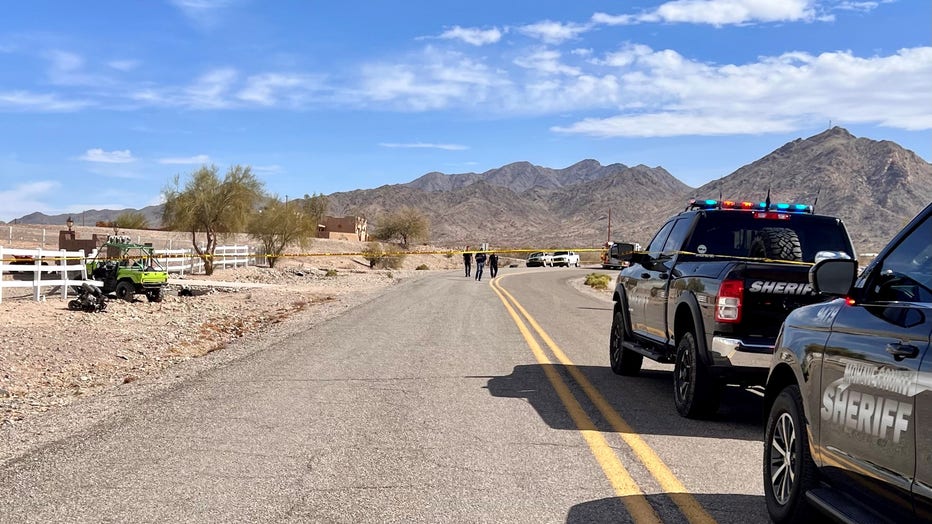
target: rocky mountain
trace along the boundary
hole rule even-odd
[[[835,127],[810,138],[794,140],[754,163],[744,166],[728,176],[698,188],[695,193],[704,197],[721,194],[738,198],[744,195],[760,198],[770,189],[773,200],[815,203],[817,213],[837,216],[844,221],[858,252],[876,252],[912,217],[932,201],[932,165],[914,153],[892,142],[855,137],[843,128]]]
[[[433,171],[407,183],[328,195],[332,215],[360,214],[376,226],[379,218],[403,205],[419,209],[430,219],[430,243],[453,247],[489,242],[494,246],[549,248],[596,247],[606,241],[610,209],[613,239],[646,243],[664,220],[684,208],[690,197],[762,200],[770,192],[772,200],[816,203],[816,212],[839,217],[846,223],[858,252],[878,251],[901,226],[932,200],[932,164],[892,142],[855,137],[843,128],[835,127],[814,136],[791,141],[762,158],[700,188],[690,188],[661,167],[605,165],[589,158],[561,170],[519,162],[481,173],[446,174]],[[123,211],[102,210],[73,216],[76,223],[112,220]],[[63,224],[67,215],[49,216],[36,213],[18,220],[25,223]],[[161,208],[154,206],[141,209],[154,225],[159,223]]]
[[[770,191],[772,201],[789,201],[816,204],[816,212],[839,217],[846,223],[857,251],[864,253],[879,250],[901,226],[932,200],[932,165],[893,142],[854,137],[846,130],[837,126],[814,136],[789,142],[761,159],[696,189],[685,185],[661,167],[605,165],[587,159],[565,169],[551,169],[522,162],[478,174],[470,173],[449,175],[433,172],[406,184],[329,195],[333,209],[364,214],[376,223],[380,214],[404,204],[420,209],[431,219],[431,242],[456,246],[487,241],[495,245],[549,247],[596,247],[607,239],[608,213],[612,209],[612,238],[646,243],[665,219],[683,209],[690,197],[763,200]]]

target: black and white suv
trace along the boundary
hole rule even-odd
[[[767,421],[762,465],[767,508],[774,522],[810,522],[823,515],[812,515],[816,509],[842,522],[932,522],[932,332],[932,203],[916,216],[858,277],[854,260],[822,260],[809,271],[812,288],[836,299],[795,309],[786,319],[777,340],[765,390]]]

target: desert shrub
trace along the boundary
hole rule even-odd
[[[325,276],[328,277],[333,277],[337,276],[338,273],[336,269],[330,268],[331,269],[327,269]]]
[[[608,275],[597,273],[591,273],[585,276],[585,284],[595,289],[603,290],[608,288],[608,285],[611,279],[612,278]]]
[[[429,267],[425,264],[421,264],[414,269],[419,270],[429,270]]]
[[[381,243],[373,242],[368,245],[363,251],[363,257],[370,263],[370,268],[377,269],[400,269],[405,255],[390,247],[386,249]]]

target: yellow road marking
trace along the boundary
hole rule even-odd
[[[521,313],[560,362],[565,366],[572,377],[603,416],[627,444],[689,521],[693,523],[714,523],[715,521],[686,489],[669,468],[650,446],[636,433],[602,395],[535,320],[508,291],[501,287],[500,280],[506,275],[495,279],[492,284],[499,296],[505,295]]]
[[[554,369],[550,361],[525,324],[495,285],[493,279],[492,289],[496,292],[523,336],[539,364],[541,364],[546,375],[612,486],[615,492],[622,500],[635,522],[642,523],[660,523],[659,518],[639,487],[618,458],[605,438],[585,412],[565,383]]]

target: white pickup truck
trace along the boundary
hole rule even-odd
[[[568,267],[572,266],[579,267],[580,258],[577,253],[570,251],[557,251],[553,253],[552,264],[554,266],[561,266]]]

